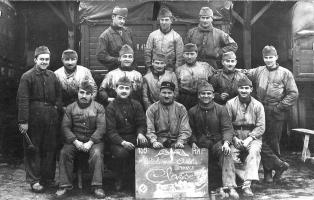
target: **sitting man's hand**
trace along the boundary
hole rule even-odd
[[[197,147],[196,143],[193,142],[192,145],[193,150],[194,149],[198,148],[198,145]]]
[[[243,145],[245,148],[249,148],[251,143],[253,140],[253,138],[252,137],[248,137],[243,141]]]
[[[143,146],[147,146],[148,142],[145,136],[141,133],[139,133],[137,137],[137,141],[138,145]]]
[[[233,138],[233,143],[235,147],[235,148],[240,149],[244,148],[243,147],[243,140],[240,139],[236,137]]]
[[[163,148],[164,147],[163,144],[157,141],[153,142],[153,148],[156,149]]]
[[[83,151],[88,152],[94,143],[93,141],[89,140],[89,141],[83,144],[83,149],[84,147]]]
[[[174,146],[174,148],[184,149],[182,148],[184,148],[184,144],[180,143],[181,142],[176,142]]]
[[[76,139],[73,143],[76,148],[80,151],[84,151],[84,149],[83,142],[80,141]]]
[[[124,148],[130,151],[134,149],[135,149],[135,147],[131,142],[123,141],[121,144]]]
[[[225,156],[226,155],[227,156],[231,154],[231,149],[228,142],[226,141],[225,141],[222,147],[222,150]]]

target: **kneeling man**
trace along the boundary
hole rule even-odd
[[[189,111],[190,124],[192,129],[193,134],[191,138],[192,146],[194,148],[205,148],[209,149],[209,152],[212,153],[213,157],[218,159],[219,165],[222,169],[222,181],[223,187],[227,187],[229,190],[229,195],[233,198],[238,199],[239,195],[235,189],[236,185],[235,178],[235,169],[233,160],[231,154],[231,150],[230,145],[232,141],[233,131],[231,120],[225,107],[218,104],[213,101],[214,97],[214,90],[211,84],[210,85],[207,81],[203,81],[198,84],[198,104],[191,108]],[[221,190],[222,196],[223,194]]]
[[[164,148],[162,147],[171,148],[171,147],[178,148],[184,148],[184,145],[187,141],[191,135],[191,130],[188,119],[188,115],[185,107],[181,104],[175,101],[174,102],[175,90],[175,84],[171,82],[165,81],[161,83],[159,99],[161,99],[150,106],[149,106],[146,112],[147,126],[147,135],[153,148]]]
[[[62,123],[62,129],[66,142],[63,147],[60,154],[60,166],[59,170],[60,176],[60,183],[59,188],[56,194],[59,197],[64,196],[67,192],[69,190],[73,188],[72,182],[73,178],[72,176],[73,172],[73,161],[77,152],[84,152],[89,153],[89,169],[91,170],[92,176],[91,184],[93,188],[94,195],[98,198],[104,198],[105,194],[102,188],[102,183],[104,163],[103,158],[103,151],[104,147],[103,138],[106,128],[106,122],[105,111],[102,105],[92,100],[94,87],[87,80],[81,83],[79,88],[77,101],[67,106],[65,112]]]
[[[237,173],[244,181],[242,188],[244,196],[254,196],[250,187],[252,180],[259,180],[258,170],[261,158],[260,154],[262,145],[262,136],[265,130],[265,117],[264,108],[262,104],[251,96],[252,89],[252,82],[246,77],[243,78],[238,81],[238,96],[232,99],[227,102],[226,107],[232,120],[233,126],[235,133],[233,140],[234,147],[233,151],[236,161],[240,161],[240,158],[238,156],[245,154],[243,161],[244,166],[244,174]]]

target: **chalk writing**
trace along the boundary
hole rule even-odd
[[[148,149],[146,148],[138,148],[139,155],[140,154],[147,154]]]

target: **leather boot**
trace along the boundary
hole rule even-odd
[[[273,181],[272,174],[272,170],[268,170],[264,169],[264,182],[268,183],[272,183]]]

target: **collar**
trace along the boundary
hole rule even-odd
[[[247,98],[242,98],[239,96],[238,95],[240,103],[244,104],[242,103],[249,105],[251,101],[251,96]]]
[[[34,67],[36,75],[43,75],[48,76],[47,69],[43,70],[39,68],[39,67],[35,65]]]
[[[121,31],[125,29],[124,27],[113,26],[111,23],[110,26],[111,27],[113,31]]]
[[[129,67],[122,67],[120,64],[119,69],[122,71],[133,71],[134,69],[133,65]]]
[[[198,105],[201,110],[210,110],[214,108],[214,101],[213,100],[208,104],[204,104],[200,102],[199,101]]]
[[[161,28],[158,29],[164,34],[167,34],[172,31],[172,25],[169,30],[165,32],[161,30]]]
[[[152,67],[151,71],[153,75],[158,77],[165,74],[165,69],[161,72],[159,72],[155,71]]]
[[[280,64],[276,63],[276,67],[271,69],[272,68],[270,68],[266,66],[267,70],[270,71],[274,71],[278,69],[279,65]]]
[[[64,65],[64,70],[66,77],[69,77],[74,76],[74,75],[77,70],[77,66],[75,67],[73,71],[68,71]]]
[[[115,102],[119,104],[130,104],[130,98],[129,97],[124,99],[125,98],[121,98],[117,96],[114,101]]]
[[[82,109],[86,108],[90,106],[92,102],[92,100],[88,103],[80,103],[78,99],[77,102],[78,106]]]
[[[198,28],[201,32],[211,32],[213,29],[213,25],[212,24],[208,27],[206,28],[202,27],[199,23]]]

